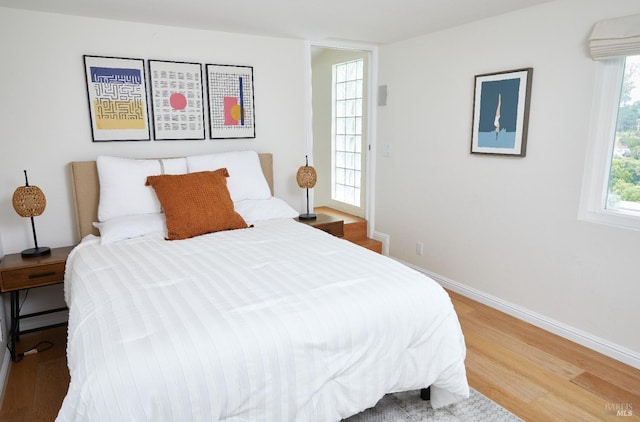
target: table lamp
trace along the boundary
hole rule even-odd
[[[25,186],[21,186],[17,188],[13,195],[13,207],[21,217],[30,217],[33,234],[35,247],[28,249],[22,251],[21,255],[26,258],[33,257],[37,257],[50,254],[51,252],[49,247],[39,247],[38,245],[34,221],[33,217],[41,215],[44,211],[46,204],[46,199],[44,194],[40,188],[36,186],[30,186],[27,177],[27,171],[24,169],[25,181]]]
[[[298,169],[296,178],[298,185],[302,188],[306,188],[307,210],[306,214],[300,214],[298,219],[309,220],[316,219],[316,215],[309,212],[309,188],[313,188],[315,186],[317,179],[317,175],[315,169],[311,166],[308,165],[308,156],[305,156],[306,164]]]

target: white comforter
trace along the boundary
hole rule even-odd
[[[68,257],[64,294],[70,308],[68,354],[71,383],[57,421],[336,421],[373,406],[385,393],[416,389],[431,385],[432,405],[439,407],[469,396],[464,364],[465,344],[456,315],[446,292],[433,280],[395,261],[292,220],[275,220],[247,229],[216,233],[182,241],[166,241],[159,237],[146,237],[105,245],[90,235]]]

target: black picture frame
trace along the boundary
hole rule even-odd
[[[253,66],[246,66],[206,64],[208,107],[209,135],[210,139],[243,139],[256,138],[254,89],[253,82]]]
[[[205,135],[203,84],[202,65],[197,63],[157,60],[148,60],[148,65],[150,81],[152,119],[155,140],[205,140]]]
[[[475,75],[474,92],[473,119],[471,142],[471,153],[478,154],[487,154],[524,157],[526,153],[533,70],[533,68],[522,68],[513,70]]]
[[[151,140],[148,115],[147,92],[144,59],[83,55],[92,138],[94,142],[115,141],[147,141]]]

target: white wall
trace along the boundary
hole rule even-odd
[[[5,253],[18,252],[34,245],[29,220],[19,217],[12,208],[11,199],[16,187],[24,184],[22,169],[28,170],[30,183],[41,187],[48,198],[45,213],[35,219],[39,245],[53,247],[73,244],[78,240],[75,230],[67,163],[76,160],[91,160],[102,154],[130,157],[150,157],[175,156],[238,149],[248,149],[274,153],[275,193],[301,211],[304,203],[303,191],[296,186],[295,174],[306,153],[305,134],[305,46],[302,40],[260,37],[51,14],[0,8],[0,96],[0,230]],[[249,140],[220,140],[93,143],[91,138],[83,60],[83,54],[253,66],[257,138]],[[30,294],[24,309],[37,308],[44,302],[51,303],[62,300],[61,289],[41,292],[37,289]],[[0,363],[5,348],[0,344]]]
[[[640,4],[635,0],[563,0],[465,25],[453,29],[381,47],[380,56],[379,83],[388,85],[388,106],[379,108],[378,145],[393,144],[392,157],[383,157],[380,147],[377,152],[376,230],[391,235],[391,255],[412,264],[631,351],[640,357],[640,308],[636,302],[640,295],[640,232],[582,222],[577,220],[596,68],[587,51],[587,39],[595,22],[604,18],[640,13]],[[470,145],[474,75],[524,67],[534,67],[527,154],[525,158],[470,155]],[[425,256],[415,255],[416,241],[425,242]]]

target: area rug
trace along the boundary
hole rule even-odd
[[[470,397],[466,400],[447,407],[436,410],[430,407],[430,402],[421,400],[419,390],[400,393],[387,394],[378,402],[376,406],[344,420],[343,422],[415,422],[431,421],[442,422],[515,422],[522,420],[475,390],[471,389]]]

